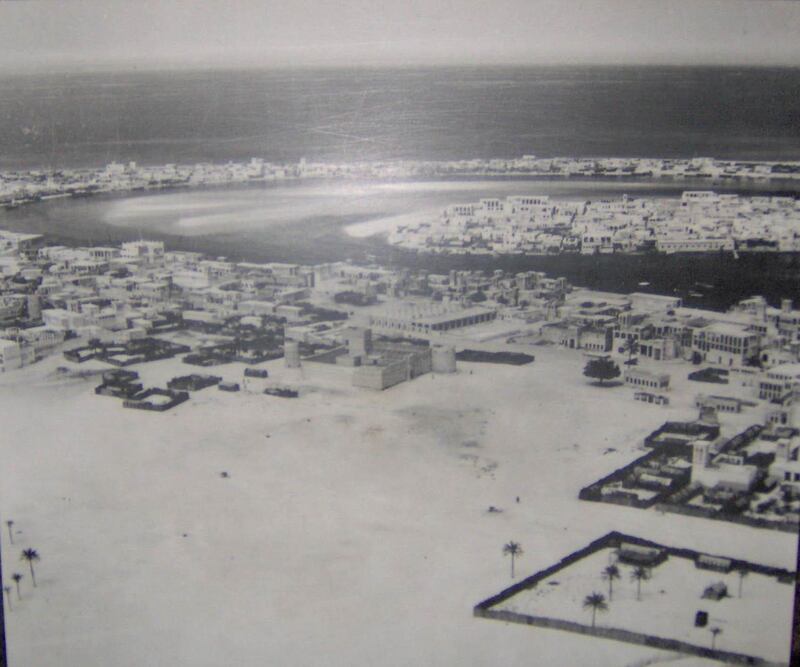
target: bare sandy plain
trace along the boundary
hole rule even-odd
[[[679,516],[577,501],[578,489],[638,455],[641,439],[667,419],[695,417],[688,394],[666,409],[634,403],[629,389],[591,387],[581,375],[583,359],[569,351],[541,348],[534,364],[521,367],[461,363],[458,374],[425,376],[378,394],[350,387],[336,369],[288,371],[280,360],[265,365],[276,379],[303,388],[299,400],[205,389],[172,411],[162,414],[123,409],[120,400],[93,395],[96,380],[66,379],[55,368],[70,365],[58,356],[0,377],[3,465],[0,471],[1,518],[16,521],[13,547],[3,526],[3,573],[28,572],[18,553],[29,545],[40,552],[35,591],[24,578],[21,599],[6,616],[10,667],[266,666],[546,665],[552,667],[714,664],[628,644],[472,618],[473,605],[512,583],[502,545],[513,539],[525,549],[517,564],[518,579],[543,568],[612,529],[657,541],[794,569],[796,540],[792,535]],[[192,369],[171,359],[137,367],[147,387]],[[210,371],[241,382],[243,366],[233,363]]]

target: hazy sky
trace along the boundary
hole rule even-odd
[[[240,0],[181,2],[148,0],[54,1],[0,1],[0,69],[118,66],[276,65],[283,66],[490,63],[584,63],[588,62],[785,64],[800,66],[800,2],[763,0],[267,0]]]

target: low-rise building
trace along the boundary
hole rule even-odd
[[[717,412],[740,413],[745,402],[741,399],[733,397],[699,394],[695,399],[695,406],[700,409],[704,409],[711,408]]]
[[[640,356],[658,361],[670,360],[676,358],[679,353],[679,347],[677,341],[673,338],[670,337],[666,338],[655,338],[647,340],[640,340],[637,345],[637,351]]]
[[[21,368],[23,364],[23,358],[20,344],[14,341],[0,339],[0,372],[5,372]]]
[[[759,399],[766,400],[776,403],[783,403],[793,398],[800,387],[800,363],[791,363],[787,364],[780,364],[766,371],[759,383]]]
[[[121,244],[121,257],[127,259],[138,260],[148,264],[159,263],[163,261],[164,257],[164,243],[159,241],[151,241],[139,240],[141,241],[126,242]]]
[[[691,483],[700,485],[706,489],[715,489],[730,492],[745,492],[750,490],[757,480],[759,471],[757,465],[747,464],[743,455],[715,453],[714,444],[706,440],[697,440],[692,443],[693,453],[691,476]]]
[[[23,233],[4,230],[0,230],[0,251],[11,252],[18,254],[22,253],[26,254],[35,252],[44,244],[44,238],[42,234]]]
[[[379,356],[362,358],[359,366],[354,370],[352,382],[354,386],[378,390],[383,390],[400,383],[430,372],[432,368],[432,358],[431,349],[427,347],[413,347],[409,346],[405,348],[395,347],[381,350]]]
[[[88,317],[80,312],[57,308],[52,309],[46,309],[42,311],[42,318],[46,327],[61,331],[75,331],[89,324]]]
[[[669,405],[669,398],[662,394],[658,394],[647,391],[636,391],[633,399],[641,402],[663,406]]]
[[[607,353],[611,351],[613,340],[613,331],[611,327],[596,327],[588,326],[580,329],[579,336],[578,346],[582,349],[593,352]]]
[[[670,379],[670,375],[665,373],[655,373],[647,370],[636,368],[629,368],[624,373],[624,380],[626,384],[632,387],[663,391],[669,389]]]
[[[377,314],[370,316],[370,326],[383,332],[391,333],[426,334],[443,332],[492,321],[497,318],[497,312],[493,309],[478,307],[459,307],[430,305],[424,307],[414,306],[390,310],[382,314]]]
[[[800,462],[798,458],[798,452],[800,445],[795,437],[777,440],[776,447],[775,459],[770,467],[769,472],[770,476],[777,481],[781,488],[789,493],[794,497],[800,497]]]
[[[692,340],[692,351],[698,353],[703,361],[722,366],[741,366],[745,365],[758,357],[760,338],[758,334],[749,330],[748,326],[724,322],[714,322],[694,330]]]

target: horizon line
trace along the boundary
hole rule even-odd
[[[728,62],[706,61],[683,62],[675,60],[636,62],[610,59],[606,61],[522,61],[514,60],[490,62],[439,62],[335,63],[331,62],[281,63],[234,62],[219,63],[209,62],[126,62],[104,63],[98,62],[66,64],[62,63],[28,64],[18,67],[0,66],[0,77],[7,77],[50,74],[132,73],[238,71],[346,71],[480,69],[554,69],[563,68],[586,69],[621,68],[639,69],[658,68],[691,69],[776,69],[795,70],[800,69],[800,63],[776,62],[755,63],[751,62]]]

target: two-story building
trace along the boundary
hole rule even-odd
[[[714,322],[693,331],[692,342],[692,351],[698,353],[703,361],[720,366],[741,366],[745,365],[758,357],[760,339],[759,335],[743,325],[725,322]]]

